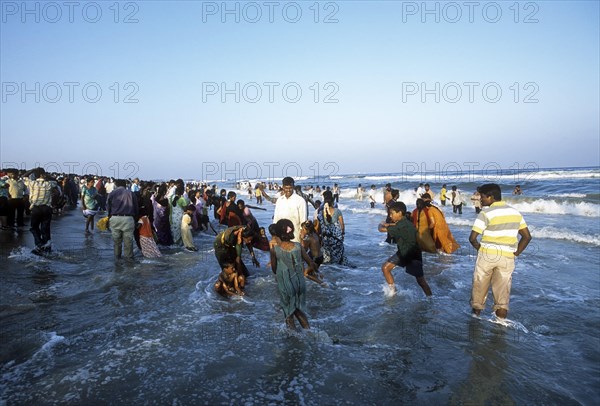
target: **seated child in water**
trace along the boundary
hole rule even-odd
[[[236,272],[234,263],[228,262],[223,265],[222,271],[219,275],[218,279],[214,286],[216,292],[223,296],[244,295],[243,288],[244,290],[245,280],[243,275],[238,276],[237,272]]]

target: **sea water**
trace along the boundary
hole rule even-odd
[[[342,186],[339,206],[346,222],[346,253],[353,266],[325,265],[321,268],[327,287],[307,281],[307,303],[311,332],[290,332],[285,328],[274,278],[267,266],[268,255],[258,251],[261,268],[252,268],[244,298],[223,299],[212,290],[219,271],[212,247],[214,235],[199,233],[193,238],[200,250],[194,254],[175,247],[163,248],[164,257],[150,260],[137,253],[135,261],[113,261],[111,233],[84,234],[84,219],[76,209],[52,220],[54,252],[49,258],[31,255],[32,239],[28,231],[0,234],[0,334],[0,404],[298,404],[498,404],[599,404],[600,376],[600,168],[562,168],[524,172],[429,174],[362,174],[298,180],[301,185]],[[434,296],[427,299],[412,277],[399,268],[393,271],[398,290],[394,296],[387,293],[380,266],[395,250],[376,229],[384,217],[382,186],[390,181],[410,210],[415,206],[414,187],[427,181],[438,196],[441,184],[456,185],[469,197],[478,185],[491,181],[501,184],[505,201],[523,213],[534,240],[516,262],[508,321],[495,320],[489,306],[478,318],[470,315],[469,298],[476,254],[467,241],[475,215],[472,205],[464,206],[462,215],[454,214],[449,206],[441,207],[460,248],[454,255],[424,254],[424,271]],[[376,208],[356,199],[356,185],[377,185]],[[270,223],[274,206],[267,202],[262,206],[266,211],[252,210],[262,226]],[[510,191],[519,182],[525,194],[514,197]],[[254,206],[244,191],[237,196]],[[219,186],[232,189],[234,182],[222,182]],[[245,263],[252,264],[246,252]]]

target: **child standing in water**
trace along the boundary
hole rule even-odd
[[[315,230],[313,222],[309,220],[301,224],[300,238],[302,242],[302,246],[305,250],[310,258],[314,261],[315,269],[310,268],[306,268],[304,272],[305,277],[316,282],[321,284],[323,283],[322,278],[318,271],[320,266],[323,262],[323,255],[321,251],[321,246],[319,238]]]
[[[182,240],[186,250],[195,252],[199,250],[194,245],[192,234],[192,217],[196,211],[196,207],[192,204],[186,206],[184,214],[181,221],[181,234]]]
[[[298,320],[303,328],[308,329],[309,323],[306,314],[306,289],[303,268],[303,261],[307,262],[311,268],[315,267],[314,263],[302,247],[300,243],[291,241],[295,238],[293,223],[287,219],[280,219],[273,228],[274,234],[279,238],[273,238],[270,243],[271,265],[272,270],[275,274],[280,298],[280,302],[288,328],[295,329],[295,324],[294,317]]]
[[[98,211],[98,204],[96,198],[97,194],[97,190],[94,186],[94,178],[90,178],[86,181],[86,185],[82,189],[81,196],[81,200],[83,212],[83,215],[86,219],[85,231],[86,233],[90,232],[90,227],[93,232],[94,228],[94,217]]]
[[[404,267],[406,272],[415,277],[417,282],[424,292],[426,296],[431,296],[432,292],[424,276],[422,262],[422,253],[417,243],[417,231],[413,224],[405,218],[406,208],[404,202],[395,202],[389,207],[389,211],[391,222],[387,223],[381,223],[377,229],[381,232],[386,232],[395,239],[398,249],[397,253],[390,257],[386,261],[382,266],[382,271],[392,294],[396,294],[396,289],[391,271],[397,266]]]

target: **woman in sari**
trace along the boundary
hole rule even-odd
[[[167,187],[163,182],[159,187],[156,193],[152,195],[151,199],[153,207],[153,225],[157,235],[158,244],[166,246],[173,244],[169,219],[169,203],[166,197]]]
[[[347,259],[344,250],[344,242],[345,228],[342,214],[340,210],[334,207],[333,198],[328,197],[325,201],[323,210],[318,214],[318,220],[320,224],[322,243],[323,263],[334,263],[343,265],[347,265]]]
[[[173,242],[178,245],[182,245],[181,222],[186,208],[190,202],[184,195],[184,188],[183,184],[178,184],[175,190],[175,194],[169,199],[170,215],[170,224],[171,234],[173,238]]]

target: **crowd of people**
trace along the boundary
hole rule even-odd
[[[214,253],[221,270],[213,289],[223,296],[243,295],[249,272],[242,259],[243,246],[247,248],[254,265],[261,266],[254,249],[269,252],[270,266],[276,278],[281,305],[288,327],[295,328],[295,319],[304,328],[308,328],[305,278],[324,285],[320,270],[323,264],[349,265],[344,244],[346,223],[338,204],[340,197],[340,187],[298,187],[291,176],[284,178],[281,185],[264,183],[236,185],[238,190],[247,190],[249,202],[255,199],[258,206],[251,206],[237,196],[237,192],[197,182],[185,182],[180,179],[163,182],[150,182],[99,177],[49,174],[41,167],[27,171],[7,170],[0,174],[0,218],[2,230],[14,230],[25,226],[25,215],[30,216],[30,230],[34,238],[33,254],[44,255],[52,252],[51,223],[53,214],[60,215],[65,207],[75,208],[80,204],[86,233],[94,232],[96,214],[107,214],[97,224],[99,229],[111,231],[115,260],[134,258],[134,241],[144,257],[154,258],[162,256],[161,247],[179,246],[190,252],[197,252],[193,232],[215,233]],[[531,238],[522,215],[502,202],[500,186],[486,183],[470,197],[478,216],[469,240],[479,253],[474,274],[471,304],[474,314],[478,315],[485,306],[485,300],[491,284],[494,297],[494,309],[498,317],[506,317],[514,259],[525,249]],[[399,191],[389,183],[384,188],[382,203],[387,211],[387,217],[377,230],[387,234],[386,242],[397,245],[397,252],[384,262],[381,269],[390,291],[396,291],[392,270],[401,266],[414,277],[427,297],[433,294],[424,276],[422,252],[451,254],[460,247],[451,233],[442,210],[432,203],[435,195],[429,184],[422,184],[415,189],[416,207],[411,213],[399,198]],[[455,185],[449,191],[444,183],[440,192],[439,200],[442,206],[451,201],[454,213],[461,214],[464,197]],[[267,227],[271,238],[253,215],[251,209],[262,210],[264,200],[275,204],[272,224]],[[376,186],[372,185],[368,193],[370,207],[376,206]],[[366,192],[360,183],[355,198],[362,200]],[[212,205],[213,221],[222,226],[216,231],[208,213]],[[502,264],[490,259],[492,253],[502,258]],[[312,219],[308,219],[309,207],[314,211]]]

